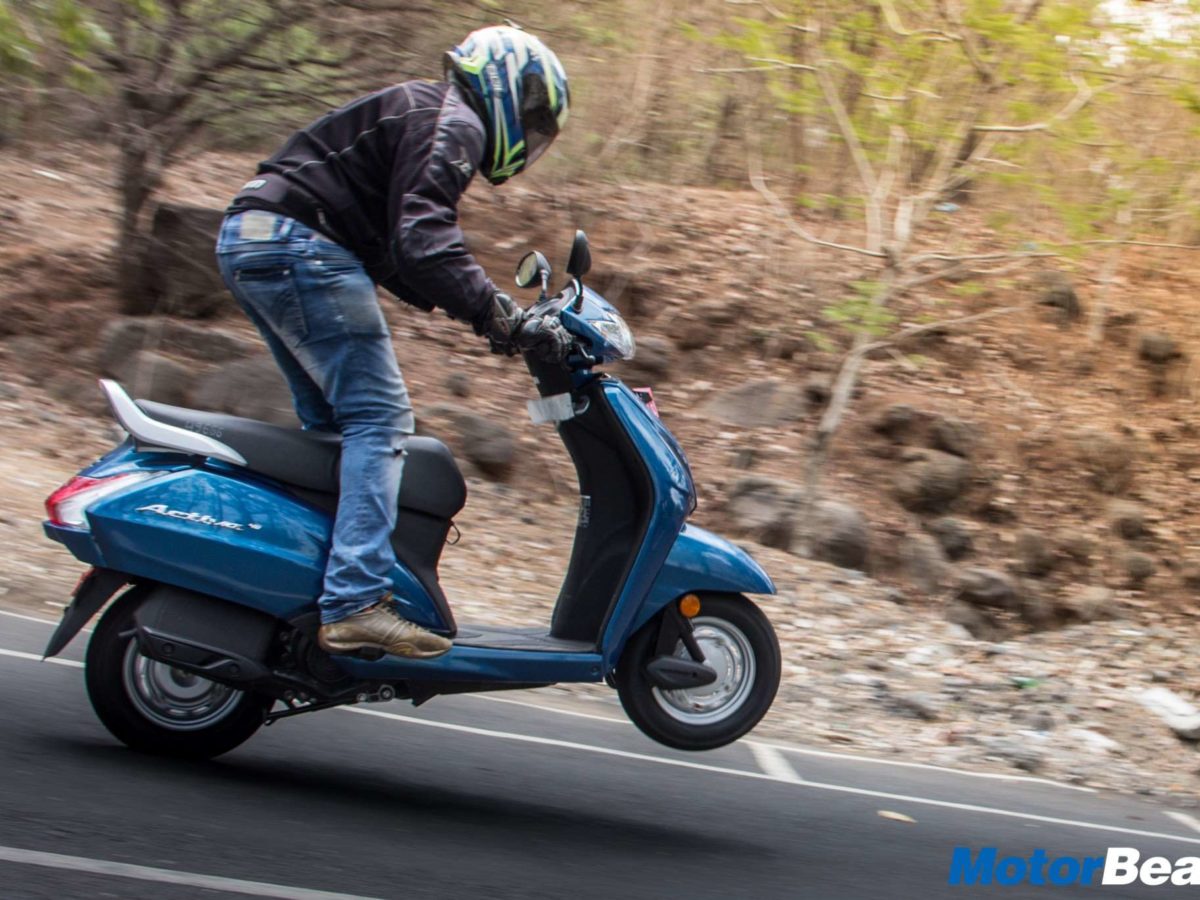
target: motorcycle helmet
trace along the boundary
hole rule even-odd
[[[552,143],[567,120],[569,108],[569,91],[566,73],[555,54],[533,35],[511,26],[492,26],[475,31],[445,55],[446,78],[459,86],[483,121],[488,138],[481,170],[489,182],[498,185],[534,163]]]

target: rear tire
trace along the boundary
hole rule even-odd
[[[732,742],[749,732],[769,710],[778,688],[781,672],[781,657],[778,641],[768,619],[756,605],[742,595],[702,596],[700,613],[692,622],[695,635],[706,657],[706,662],[718,670],[718,682],[699,688],[665,691],[652,685],[645,675],[645,665],[653,658],[661,617],[653,619],[629,640],[618,664],[614,679],[623,708],[638,728],[655,741],[677,749],[693,751],[713,749]],[[680,641],[674,655],[690,658]]]
[[[262,726],[272,699],[224,686],[142,656],[133,637],[134,614],[147,595],[143,589],[134,588],[126,592],[102,617],[87,647],[85,677],[88,696],[99,719],[114,736],[132,749],[164,756],[200,759],[215,757],[239,746]]]

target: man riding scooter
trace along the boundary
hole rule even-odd
[[[405,82],[359,98],[296,132],[241,190],[228,209],[217,246],[220,269],[228,287],[262,335],[292,390],[296,412],[305,429],[342,434],[340,493],[320,605],[319,645],[329,653],[353,653],[367,647],[410,658],[436,658],[451,649],[451,641],[402,618],[392,603],[390,574],[396,560],[388,538],[394,530],[406,439],[413,433],[413,413],[376,292],[378,285],[423,311],[438,308],[472,326],[499,354],[529,351],[550,362],[564,357],[572,340],[557,320],[529,316],[493,284],[467,250],[457,220],[457,203],[478,170],[495,186],[527,168],[547,150],[568,117],[569,95],[566,73],[556,56],[536,37],[511,26],[478,29],[445,56],[445,82]]]

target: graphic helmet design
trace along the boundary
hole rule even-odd
[[[517,28],[508,26],[492,26],[475,31],[445,55],[445,76],[465,92],[483,120],[488,136],[482,167],[483,174],[492,184],[500,184],[534,163],[552,143],[567,120],[569,109],[569,91],[566,73],[555,54],[536,37]]]

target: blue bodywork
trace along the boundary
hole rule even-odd
[[[273,481],[237,467],[169,453],[139,451],[128,441],[80,474],[101,477],[135,469],[156,471],[160,475],[105,498],[88,508],[90,530],[46,523],[46,535],[66,545],[82,562],[232,601],[286,620],[313,609],[320,591],[331,527],[331,517]],[[774,593],[772,580],[745,552],[715,535],[685,524],[696,502],[688,461],[673,436],[632,391],[616,379],[604,378],[598,395],[608,404],[645,464],[653,496],[649,522],[641,546],[612,607],[595,652],[549,652],[456,645],[448,654],[433,660],[412,661],[392,656],[373,662],[339,656],[338,663],[359,678],[382,681],[412,680],[503,683],[597,682],[613,671],[628,638],[672,601],[689,592]],[[431,629],[446,628],[430,595],[410,571],[398,564],[393,573],[394,593],[405,617]],[[586,291],[583,311],[561,313],[572,332],[612,309],[599,295]],[[577,374],[576,384],[601,377],[589,372]]]

